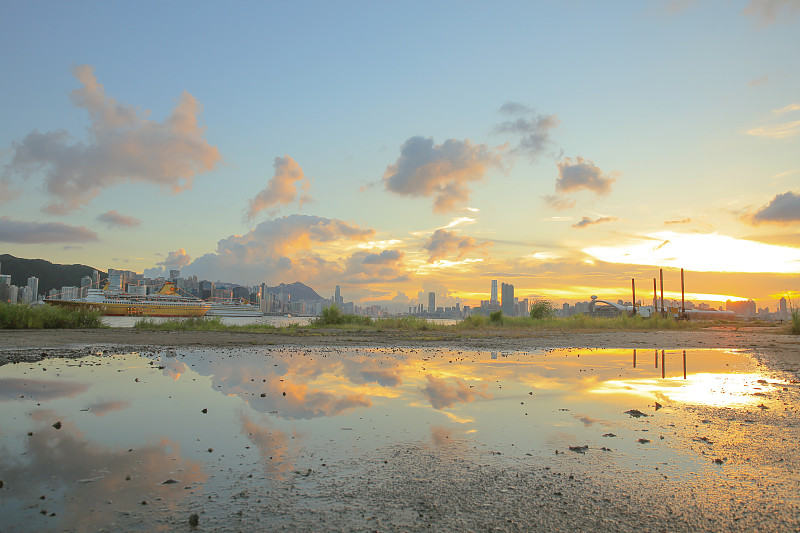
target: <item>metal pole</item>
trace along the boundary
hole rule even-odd
[[[633,368],[636,368],[636,349],[633,349]]]
[[[635,283],[635,279],[632,278],[632,295],[633,301],[632,299],[633,316],[637,315],[636,314],[636,296]]]
[[[665,378],[665,352],[666,351],[662,350],[661,356],[662,360],[661,358],[662,379]]]
[[[685,269],[681,268],[681,310],[682,318],[685,318],[685,302],[684,281],[684,270]]]
[[[660,292],[661,300],[660,298],[661,309],[662,315],[664,312],[664,307],[663,286],[663,269],[660,269]]]

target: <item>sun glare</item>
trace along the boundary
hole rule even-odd
[[[582,250],[587,254],[601,261],[613,263],[682,268],[698,272],[790,273],[800,273],[800,249],[767,244],[715,234],[684,234],[672,232],[659,232],[647,235],[640,242],[628,245],[601,247],[590,247]]]

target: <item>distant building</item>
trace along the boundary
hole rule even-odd
[[[757,312],[756,305],[753,300],[741,301],[736,301],[726,300],[726,311],[733,311],[736,315],[747,316],[756,316]]]
[[[81,284],[80,297],[85,298],[88,294],[88,289],[91,287],[92,281],[91,277],[87,276],[81,277]]]
[[[435,292],[429,292],[428,297],[428,314],[432,316],[435,312],[436,307],[435,306]]]
[[[504,315],[511,317],[515,316],[514,299],[514,286],[510,284],[502,283],[501,288],[501,309]]]
[[[27,303],[34,302],[38,300],[38,292],[39,278],[32,276],[27,279],[27,286],[31,292],[30,301],[26,302]]]
[[[206,280],[201,280],[199,283],[199,293],[198,297],[204,300],[211,298],[214,287],[214,283],[210,281]]]
[[[789,314],[787,306],[787,301],[785,297],[782,297],[779,302],[779,311],[778,309],[779,318],[783,320],[788,318]]]
[[[334,304],[340,307],[343,303],[343,298],[341,295],[341,290],[339,285],[335,286]]]
[[[498,289],[497,280],[492,280],[491,283],[491,295],[490,302],[492,303],[496,303],[499,301],[498,298]]]

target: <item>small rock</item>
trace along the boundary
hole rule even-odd
[[[262,397],[266,397],[266,393],[262,393],[261,392],[260,397],[264,398]]]
[[[617,436],[613,433],[607,433],[602,435],[604,437],[615,437]]]
[[[198,526],[199,522],[199,517],[197,513],[194,513],[189,516],[189,526],[194,527]]]
[[[213,452],[213,448],[208,448],[208,452],[211,453]]]
[[[160,483],[163,484],[175,484],[180,483],[179,481],[171,478],[170,478]]]
[[[724,464],[724,461],[722,459],[718,458],[717,458],[713,460],[713,463],[719,465]]]
[[[639,438],[637,442],[641,444],[646,444],[651,442],[650,440],[643,438]]]
[[[583,446],[569,446],[569,450],[574,452],[584,454],[589,448],[588,444]]]
[[[58,430],[59,429],[61,429],[62,425],[61,421],[58,421],[52,425],[52,427]]]
[[[204,414],[207,414],[208,410],[209,409],[205,408],[200,411]]]
[[[656,411],[662,408],[663,406],[659,402],[655,402],[655,409]]]
[[[647,417],[648,415],[636,409],[630,409],[632,410],[625,411],[624,414],[629,414],[630,417],[638,418],[643,417]]]

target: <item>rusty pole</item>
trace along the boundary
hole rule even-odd
[[[660,305],[662,314],[664,313],[664,309],[663,282],[663,269],[660,269]]]
[[[684,270],[685,269],[681,268],[681,310],[682,318],[685,318],[685,302],[684,281]]]
[[[637,315],[636,314],[636,298],[635,283],[635,279],[632,278],[632,300],[633,316]]]

